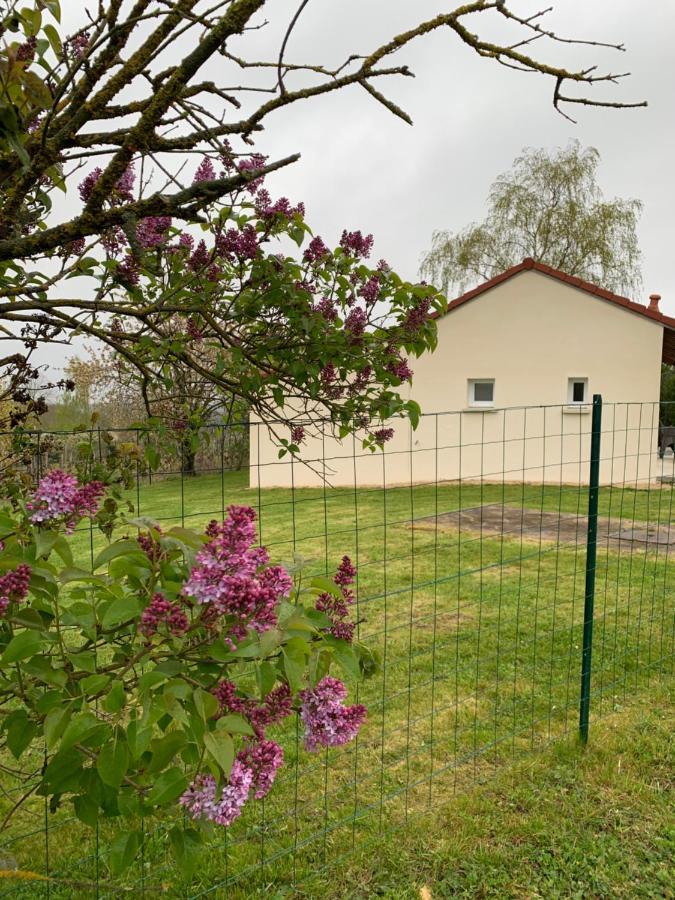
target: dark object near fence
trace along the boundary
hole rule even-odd
[[[675,426],[662,426],[659,428],[658,441],[658,447],[659,457],[663,459],[666,449],[670,447],[675,455]]]

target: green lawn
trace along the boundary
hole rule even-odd
[[[345,552],[357,563],[359,637],[379,652],[382,672],[352,692],[370,711],[357,743],[319,756],[299,751],[295,722],[281,732],[287,763],[267,800],[253,803],[227,833],[219,832],[190,885],[180,883],[166,856],[165,823],[147,822],[144,854],[124,884],[137,893],[166,885],[170,896],[250,897],[258,892],[271,896],[294,880],[300,885],[313,878],[304,896],[380,895],[416,896],[423,879],[442,896],[588,896],[585,890],[565,892],[565,866],[573,867],[574,859],[552,857],[541,880],[530,893],[517,882],[519,867],[501,859],[509,840],[509,824],[492,810],[497,844],[491,858],[467,817],[499,789],[509,799],[507,763],[529,760],[524,768],[515,768],[513,795],[527,797],[556,787],[546,776],[539,789],[524,776],[548,773],[544,760],[553,760],[570,784],[578,756],[572,739],[576,733],[586,557],[573,542],[562,545],[517,533],[490,535],[448,528],[410,528],[413,519],[490,503],[584,515],[586,492],[572,486],[447,484],[380,490],[248,490],[245,472],[142,484],[132,497],[139,515],[198,527],[222,513],[229,503],[247,503],[260,509],[261,538],[277,561],[302,555],[310,573],[332,571]],[[598,550],[592,709],[592,750],[584,759],[611,766],[612,753],[596,723],[625,706],[651,704],[673,670],[675,583],[666,546],[653,545],[629,553],[602,546]],[[49,855],[50,897],[96,896],[88,886],[98,874],[103,883],[98,896],[119,897],[121,888],[110,885],[91,834],[63,811],[48,814],[48,848],[44,836],[44,810],[36,804],[23,811],[3,842],[20,867],[44,872]],[[602,489],[600,514],[627,521],[672,522],[673,492],[671,486],[649,491]],[[474,855],[455,879],[450,846],[456,832]],[[83,532],[77,536],[77,554],[82,565],[103,539]],[[46,890],[35,883],[8,886],[3,896],[47,896]],[[483,855],[495,872],[494,885],[476,891]],[[439,815],[448,816],[449,835],[432,837]],[[496,778],[502,787],[471,791],[474,784]],[[570,739],[551,752],[545,746],[566,734]],[[438,851],[423,851],[422,844],[438,840]],[[517,859],[532,852],[526,840]],[[611,882],[614,863],[610,859],[606,876]],[[447,813],[437,813],[457,794]],[[394,829],[390,842],[381,837]]]

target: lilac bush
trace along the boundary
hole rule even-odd
[[[352,679],[373,672],[374,656],[357,641],[352,615],[356,569],[347,555],[340,560],[334,576],[309,579],[301,588],[257,541],[256,514],[249,506],[231,506],[224,521],[211,521],[202,533],[176,527],[166,530],[147,520],[124,519],[115,511],[118,537],[102,548],[89,572],[76,566],[71,546],[77,527],[112,529],[110,489],[99,480],[55,470],[48,471],[33,489],[18,488],[0,506],[0,699],[2,743],[28,775],[34,750],[46,746],[47,754],[38,771],[38,794],[49,798],[53,808],[67,804],[87,826],[108,818],[124,819],[116,846],[137,847],[134,820],[184,810],[201,836],[204,825],[229,826],[254,802],[267,796],[285,759],[280,730],[291,717],[300,716],[307,751],[341,746],[356,736],[367,714],[363,705],[346,705],[347,686],[328,671],[336,664]],[[133,860],[133,853],[112,853],[110,865],[118,871]],[[253,668],[255,680],[239,677]]]

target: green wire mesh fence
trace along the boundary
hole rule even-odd
[[[203,430],[205,453],[197,459],[197,475],[186,475],[177,450],[151,475],[139,461],[131,497],[136,513],[160,522],[201,526],[224,515],[230,503],[251,505],[258,511],[260,539],[276,562],[303,558],[307,574],[332,574],[345,553],[356,563],[358,638],[378,652],[378,674],[352,688],[353,699],[368,706],[368,720],[353,744],[312,755],[302,749],[301,724],[295,720],[274,737],[285,747],[285,764],[265,801],[249,805],[230,829],[217,831],[193,878],[184,879],[172,861],[166,834],[177,820],[142,822],[144,841],[136,863],[120,881],[111,880],[102,848],[118,823],[88,829],[64,808],[51,809],[35,796],[19,807],[2,828],[0,869],[31,870],[47,880],[1,879],[0,895],[10,897],[117,897],[121,896],[248,897],[274,886],[294,885],[314,896],[321,878],[352,853],[366,853],[387,835],[522,756],[568,735],[592,736],[593,720],[649,695],[650,683],[672,676],[675,645],[675,580],[669,570],[675,550],[673,492],[675,459],[669,448],[659,453],[659,427],[663,403],[604,403],[589,405],[487,409],[424,415],[417,431],[402,422],[381,453],[364,452],[354,437],[341,442],[309,425],[300,458],[279,457],[262,422],[236,426],[239,465],[243,432],[250,437],[249,460],[238,469],[228,467],[233,437],[224,425]],[[33,469],[70,464],[74,442],[88,440],[101,455],[110,447],[98,429],[88,434],[40,436]],[[1,769],[3,817],[27,789],[26,777],[2,750]],[[92,560],[105,539],[92,530],[77,533],[80,565]],[[143,443],[146,437],[128,430],[112,439]]]

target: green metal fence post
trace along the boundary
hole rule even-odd
[[[586,561],[584,615],[579,729],[582,743],[587,744],[589,729],[593,628],[594,602],[596,574],[599,481],[601,441],[602,396],[596,393],[593,397],[589,480],[587,545]]]

